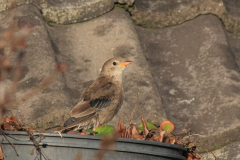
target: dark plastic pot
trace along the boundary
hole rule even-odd
[[[5,132],[8,138],[14,145],[19,155],[17,157],[16,153],[10,143],[4,137],[2,148],[4,155],[4,160],[29,160],[40,159],[44,160],[48,158],[52,160],[74,160],[77,154],[80,154],[83,160],[85,160],[94,158],[95,154],[100,148],[101,137],[96,136],[92,136],[68,134],[62,134],[63,140],[58,134],[54,133],[44,133],[36,132],[33,134],[36,141],[39,142],[39,139],[41,139],[40,144],[42,150],[41,154],[37,158],[37,153],[32,141],[26,132],[20,131],[16,132],[12,131],[7,131],[9,132]],[[119,138],[116,143],[115,151],[107,152],[104,157],[105,160],[184,160],[188,159],[184,156],[187,152],[187,149],[181,146],[149,141],[137,140],[131,139]],[[31,151],[35,151],[31,153],[34,155],[30,155]],[[44,136],[39,136],[41,134]]]

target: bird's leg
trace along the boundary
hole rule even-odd
[[[95,121],[93,131],[96,131],[97,127],[98,129],[99,123],[99,116],[98,113],[95,117]]]
[[[74,130],[75,132],[81,129],[81,125],[79,123],[78,127],[74,128],[73,132]]]

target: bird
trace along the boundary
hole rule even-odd
[[[94,128],[97,123],[103,125],[110,121],[119,110],[123,102],[122,74],[126,66],[132,63],[132,61],[128,61],[121,57],[113,58],[106,61],[103,66],[100,74],[98,78],[87,88],[83,91],[80,97],[75,106],[70,113],[70,118],[65,121],[62,127],[59,127],[56,132],[61,132],[65,131],[69,129],[80,130],[90,129]]]

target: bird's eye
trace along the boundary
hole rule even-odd
[[[114,62],[113,61],[113,65],[116,65],[118,63]]]

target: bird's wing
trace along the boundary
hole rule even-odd
[[[119,95],[121,91],[121,88],[117,87],[118,86],[110,82],[105,83],[101,83],[101,81],[100,81],[101,85],[98,84],[94,85],[96,84],[91,85],[87,90],[86,89],[82,95],[82,101],[78,102],[71,112],[71,114],[70,112],[71,117],[76,117],[76,118],[80,117],[84,117],[88,115],[90,115],[104,108],[105,108],[111,104],[112,100],[116,99],[118,93]]]
[[[91,114],[96,112],[99,110],[96,108],[91,107],[91,105],[89,101],[83,101],[78,103],[77,103],[73,109],[72,110],[70,114],[71,117],[84,117],[88,115],[92,115]]]

